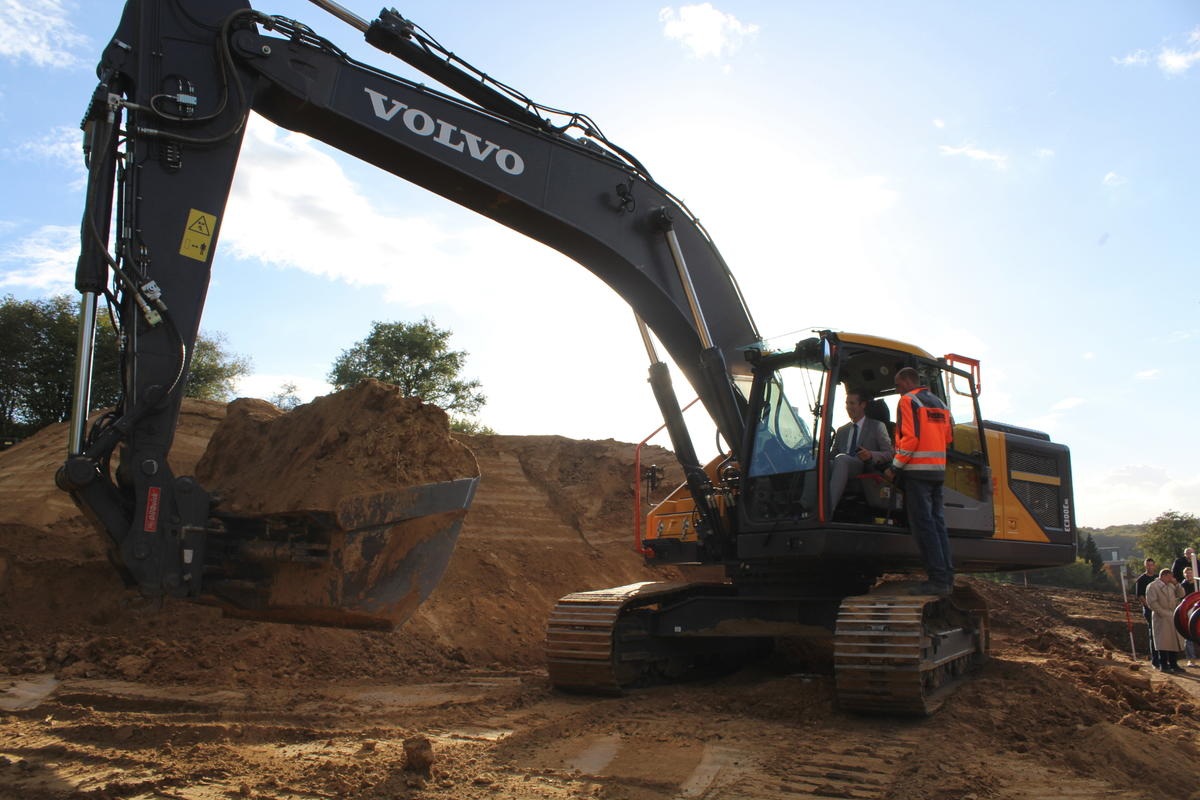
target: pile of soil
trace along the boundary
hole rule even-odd
[[[0,752],[0,798],[251,798],[255,800],[544,798],[804,800],[837,796],[886,800],[1021,800],[1050,797],[1200,798],[1200,668],[1178,678],[1154,672],[1129,654],[1129,631],[1119,595],[1001,585],[970,578],[991,609],[992,659],[929,720],[853,716],[837,710],[832,678],[781,648],[773,658],[732,675],[601,699],[553,692],[541,664],[543,626],[552,603],[567,592],[677,576],[647,568],[632,548],[633,445],[610,441],[576,441],[558,437],[466,436],[453,440],[438,432],[434,466],[473,454],[482,479],[445,578],[433,595],[402,628],[389,634],[223,619],[217,609],[175,601],[148,602],[122,586],[105,557],[106,544],[53,486],[53,472],[65,455],[65,427],[56,425],[0,454],[0,677]],[[227,415],[236,435],[205,468],[217,484],[238,471],[237,449],[325,453],[326,468],[293,469],[291,480],[310,483],[296,494],[274,476],[245,473],[221,489],[228,503],[258,503],[236,493],[250,485],[296,506],[372,460],[385,460],[393,480],[426,480],[401,430],[364,429],[329,405],[294,439],[271,431],[279,415],[256,404],[186,402],[170,459],[178,475],[192,471]],[[424,425],[430,411],[385,397],[399,425]],[[667,487],[681,478],[669,452],[647,447],[642,461],[668,467]],[[376,397],[370,388],[350,403],[358,414]],[[1145,630],[1138,615],[1135,633],[1140,648]],[[345,435],[345,447],[321,450]]]
[[[222,619],[220,611],[173,600],[149,601],[123,586],[107,558],[108,543],[54,485],[53,474],[66,456],[66,425],[50,426],[0,455],[0,666],[12,672],[66,671],[68,675],[139,677],[154,681],[192,680],[245,682],[285,674],[320,679],[411,674],[475,664],[531,667],[542,663],[541,643],[546,616],[557,598],[569,592],[658,578],[667,573],[647,568],[632,547],[633,445],[608,440],[579,442],[561,437],[450,436],[444,411],[372,380],[285,413],[261,401],[242,399],[226,404],[186,399],[169,458],[176,475],[193,474],[220,498],[222,510],[263,513],[329,507],[346,496],[484,473],[447,572],[430,600],[393,636]],[[680,477],[670,452],[650,445],[643,452],[645,462],[668,466],[668,486]],[[238,652],[233,660],[214,654]]]
[[[421,484],[449,481],[480,474],[469,450],[451,438],[446,412],[417,398],[403,396],[398,388],[369,379],[347,390],[319,398],[288,413],[267,402],[255,399],[239,399],[230,404],[194,471],[199,482],[220,498],[220,510],[243,515],[332,509],[348,497]]]

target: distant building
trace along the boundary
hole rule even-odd
[[[1119,586],[1121,581],[1122,572],[1127,570],[1128,565],[1126,559],[1122,557],[1119,548],[1111,547],[1106,547],[1101,550],[1102,555],[1105,551],[1110,554],[1110,559],[1104,561],[1102,566],[1105,571],[1114,584]]]

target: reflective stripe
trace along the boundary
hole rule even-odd
[[[953,423],[948,409],[941,400],[926,387],[918,387],[900,398],[897,410],[896,445],[893,461],[893,468],[927,480],[944,480],[946,469],[946,450],[953,439]]]

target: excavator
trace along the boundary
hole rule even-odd
[[[215,603],[232,614],[258,619],[390,630],[403,621],[440,580],[479,478],[408,487],[322,514],[238,516],[192,477],[175,475],[167,461],[249,112],[321,141],[556,249],[598,276],[631,306],[650,362],[649,381],[685,482],[651,512],[639,548],[650,563],[716,571],[717,579],[654,582],[567,595],[553,609],[545,637],[549,679],[563,690],[610,693],[763,650],[776,637],[832,637],[839,704],[853,711],[928,714],[987,652],[987,605],[965,584],[946,597],[899,591],[921,560],[903,514],[903,489],[865,472],[834,508],[828,487],[835,413],[844,392],[873,396],[872,415],[888,423],[897,399],[892,379],[906,366],[953,409],[955,426],[944,498],[954,558],[962,572],[1010,571],[1066,564],[1076,558],[1069,450],[1040,432],[985,420],[979,412],[979,363],[874,336],[825,330],[779,347],[761,337],[732,273],[696,216],[587,116],[542,105],[462,60],[393,8],[369,22],[330,0],[310,0],[446,90],[418,83],[361,62],[300,21],[259,12],[242,0],[130,0],[96,70],[99,81],[82,122],[88,178],[76,282],[81,310],[69,452],[55,479],[111,543],[112,558],[127,580],[144,594]],[[87,423],[98,303],[106,301],[120,329],[123,398],[113,411]],[[721,455],[701,463],[661,348],[691,386],[719,436]],[[312,592],[280,593],[296,576],[311,576]]]

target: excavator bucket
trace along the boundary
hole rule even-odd
[[[211,525],[205,530],[198,600],[219,606],[228,616],[287,623],[388,630],[403,624],[432,592],[444,574],[479,481],[479,466],[469,450],[450,435],[446,413],[379,381],[368,380],[346,390],[322,397],[286,413],[263,401],[243,398],[230,403],[196,466],[196,480],[212,489]]]
[[[264,621],[390,631],[405,622],[437,586],[446,569],[479,480],[478,476],[347,497],[327,510],[252,516],[219,516],[223,529],[209,538],[203,594],[199,601],[221,607],[226,616]]]

